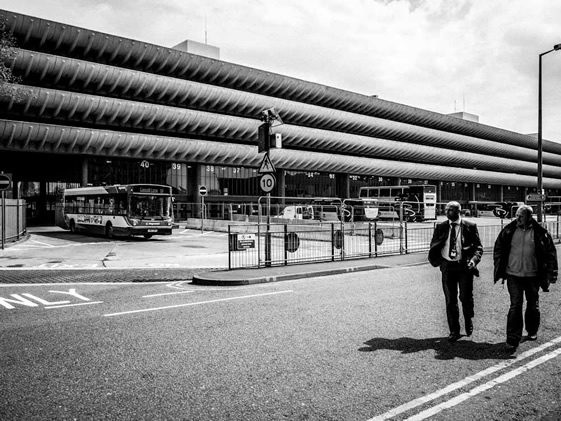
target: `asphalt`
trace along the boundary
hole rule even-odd
[[[203,234],[195,230],[175,230],[171,238],[151,242],[139,241],[109,242],[105,239],[72,234],[55,227],[32,227],[28,235],[0,252],[0,284],[25,283],[92,282],[155,282],[188,281],[200,285],[231,286],[274,282],[406,266],[427,264],[426,253],[418,253],[318,263],[248,269],[227,270],[227,246],[224,250],[226,234],[209,232]]]

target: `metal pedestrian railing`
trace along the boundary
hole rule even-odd
[[[257,268],[364,258],[374,258],[379,256],[423,252],[428,252],[434,229],[434,224],[411,224],[405,223],[397,224],[372,222],[368,223],[350,223],[335,222],[331,223],[287,223],[230,225],[228,229],[229,247],[229,269]],[[484,249],[492,249],[498,235],[507,221],[501,220],[501,224],[477,226]],[[554,239],[559,243],[560,219],[543,223]]]
[[[19,199],[5,199],[2,201],[0,208],[0,248],[4,250],[5,243],[18,240],[26,234],[26,204],[25,200]]]

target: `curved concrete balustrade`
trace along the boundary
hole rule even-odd
[[[174,136],[222,140],[229,143],[257,143],[256,134],[259,121],[239,117],[164,106],[27,86],[12,85],[12,89],[17,90],[17,95],[0,97],[0,105],[14,118],[39,118],[47,122],[59,122],[63,124],[92,126],[96,127]],[[495,156],[501,151],[501,145],[487,141],[495,147],[490,156],[422,145],[412,146],[406,143],[298,126],[284,125],[274,129],[284,137],[283,147],[311,151],[437,164],[444,163],[454,167],[475,168],[532,175],[536,173],[536,165],[532,162],[502,158]],[[548,153],[547,158],[557,166],[544,165],[543,174],[561,178],[561,157]],[[524,150],[529,161],[535,158],[535,151]]]
[[[72,57],[104,63],[214,85],[317,105],[431,128],[442,131],[461,134],[532,149],[537,141],[529,136],[420,109],[364,95],[247,67],[195,55],[163,47],[11,12],[0,10],[0,16],[6,20],[8,30],[13,33],[20,47],[65,55]],[[544,149],[550,152],[561,153],[561,145],[550,142]]]
[[[0,150],[48,152],[116,157],[131,157],[147,159],[158,159],[174,161],[209,162],[219,165],[244,166],[258,166],[262,158],[254,146],[232,144],[200,140],[168,137],[71,127],[7,120],[0,120],[0,136],[7,140],[0,146]],[[271,151],[271,158],[277,167],[288,170],[303,171],[321,167],[323,171],[366,175],[375,173],[381,176],[396,177],[409,177],[460,182],[501,184],[528,187],[535,185],[535,177],[517,174],[509,174],[490,171],[457,168],[452,171],[447,166],[413,163],[313,152],[301,153],[301,151],[280,149]],[[544,178],[544,187],[549,188],[561,188],[561,180]]]
[[[41,53],[20,50],[13,64],[14,70],[32,83],[60,88],[65,87],[71,90],[94,93],[140,101],[197,109],[252,118],[256,118],[261,110],[272,107],[277,109],[286,123],[368,136],[395,140],[422,145],[430,145],[464,151],[536,162],[536,141],[527,148],[513,145],[506,146],[502,143],[416,126],[408,124],[301,103],[177,79],[100,64]],[[544,162],[559,165],[558,154],[546,153],[553,142],[544,141]]]

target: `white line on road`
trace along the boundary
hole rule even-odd
[[[182,284],[188,281],[177,281],[166,285],[168,286],[166,287],[180,289],[184,289]]]
[[[29,241],[35,243],[40,244],[49,248],[54,247],[54,245],[47,243],[36,240],[31,240]]]
[[[63,248],[78,247],[90,245],[104,245],[104,243],[97,242],[83,243],[72,243],[58,244],[56,245],[34,241],[40,245],[27,244],[23,244],[12,247],[9,248],[9,251],[24,251],[34,249],[57,248]]]
[[[476,395],[490,389],[495,386],[508,381],[517,376],[560,355],[561,355],[561,347],[547,354],[542,356],[518,368],[504,374],[486,383],[476,387],[467,392],[457,396],[447,401],[419,413],[406,419],[412,421],[420,421],[432,416],[442,411],[442,410],[451,408]]]
[[[494,373],[502,369],[506,368],[542,351],[561,342],[561,336],[537,347],[531,349],[521,354],[515,359],[503,362],[479,372],[475,374],[427,395],[413,400],[390,410],[385,413],[372,418],[367,421],[378,421],[387,420],[395,416],[431,401],[460,388],[479,380],[484,377]]]
[[[98,304],[103,303],[103,301],[96,301],[94,302],[89,302],[73,304],[64,305],[52,306],[47,306],[43,308],[49,309],[54,308],[61,308],[66,307],[81,306],[85,305]]]
[[[195,292],[194,290],[190,290],[188,291],[180,291],[165,293],[154,294],[142,296],[142,298],[158,297],[159,296],[173,295],[191,293]]]
[[[160,285],[163,283],[161,281],[157,281],[135,282],[115,281],[117,282],[72,282],[50,283],[18,283],[0,284],[0,288],[19,287],[26,287],[49,286],[56,286],[79,285],[95,286],[100,285],[112,285],[116,286],[127,285],[134,285],[140,287],[148,285]]]
[[[244,296],[233,297],[221,299],[211,300],[199,302],[189,303],[160,307],[144,309],[107,314],[103,316],[108,317],[137,313],[169,309],[183,307],[212,303],[228,301],[241,299],[258,297],[278,294],[287,293],[292,293],[294,290],[286,290],[284,291],[279,291],[267,293],[250,295]]]
[[[178,233],[184,235],[190,235],[191,237],[210,236],[223,237],[227,234],[226,233],[222,233],[211,231],[207,231],[203,233],[192,232],[195,230],[191,229],[186,229]]]

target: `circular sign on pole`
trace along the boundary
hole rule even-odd
[[[290,232],[286,234],[285,245],[287,251],[292,253],[298,250],[300,243],[300,241],[298,235],[294,232]]]
[[[0,174],[0,191],[6,190],[10,188],[11,184],[11,179],[9,175],[5,174]]]
[[[338,230],[334,232],[334,236],[333,240],[334,242],[334,246],[336,249],[340,249],[343,247],[344,241],[344,236],[342,231],[340,230]]]
[[[200,186],[199,189],[199,194],[202,196],[206,196],[207,194],[207,190],[206,186]]]
[[[380,245],[383,243],[384,239],[384,234],[382,230],[378,228],[375,232],[375,241],[376,245]]]
[[[273,174],[263,174],[260,179],[260,186],[263,191],[267,193],[272,191],[274,188],[276,184],[276,179]]]

